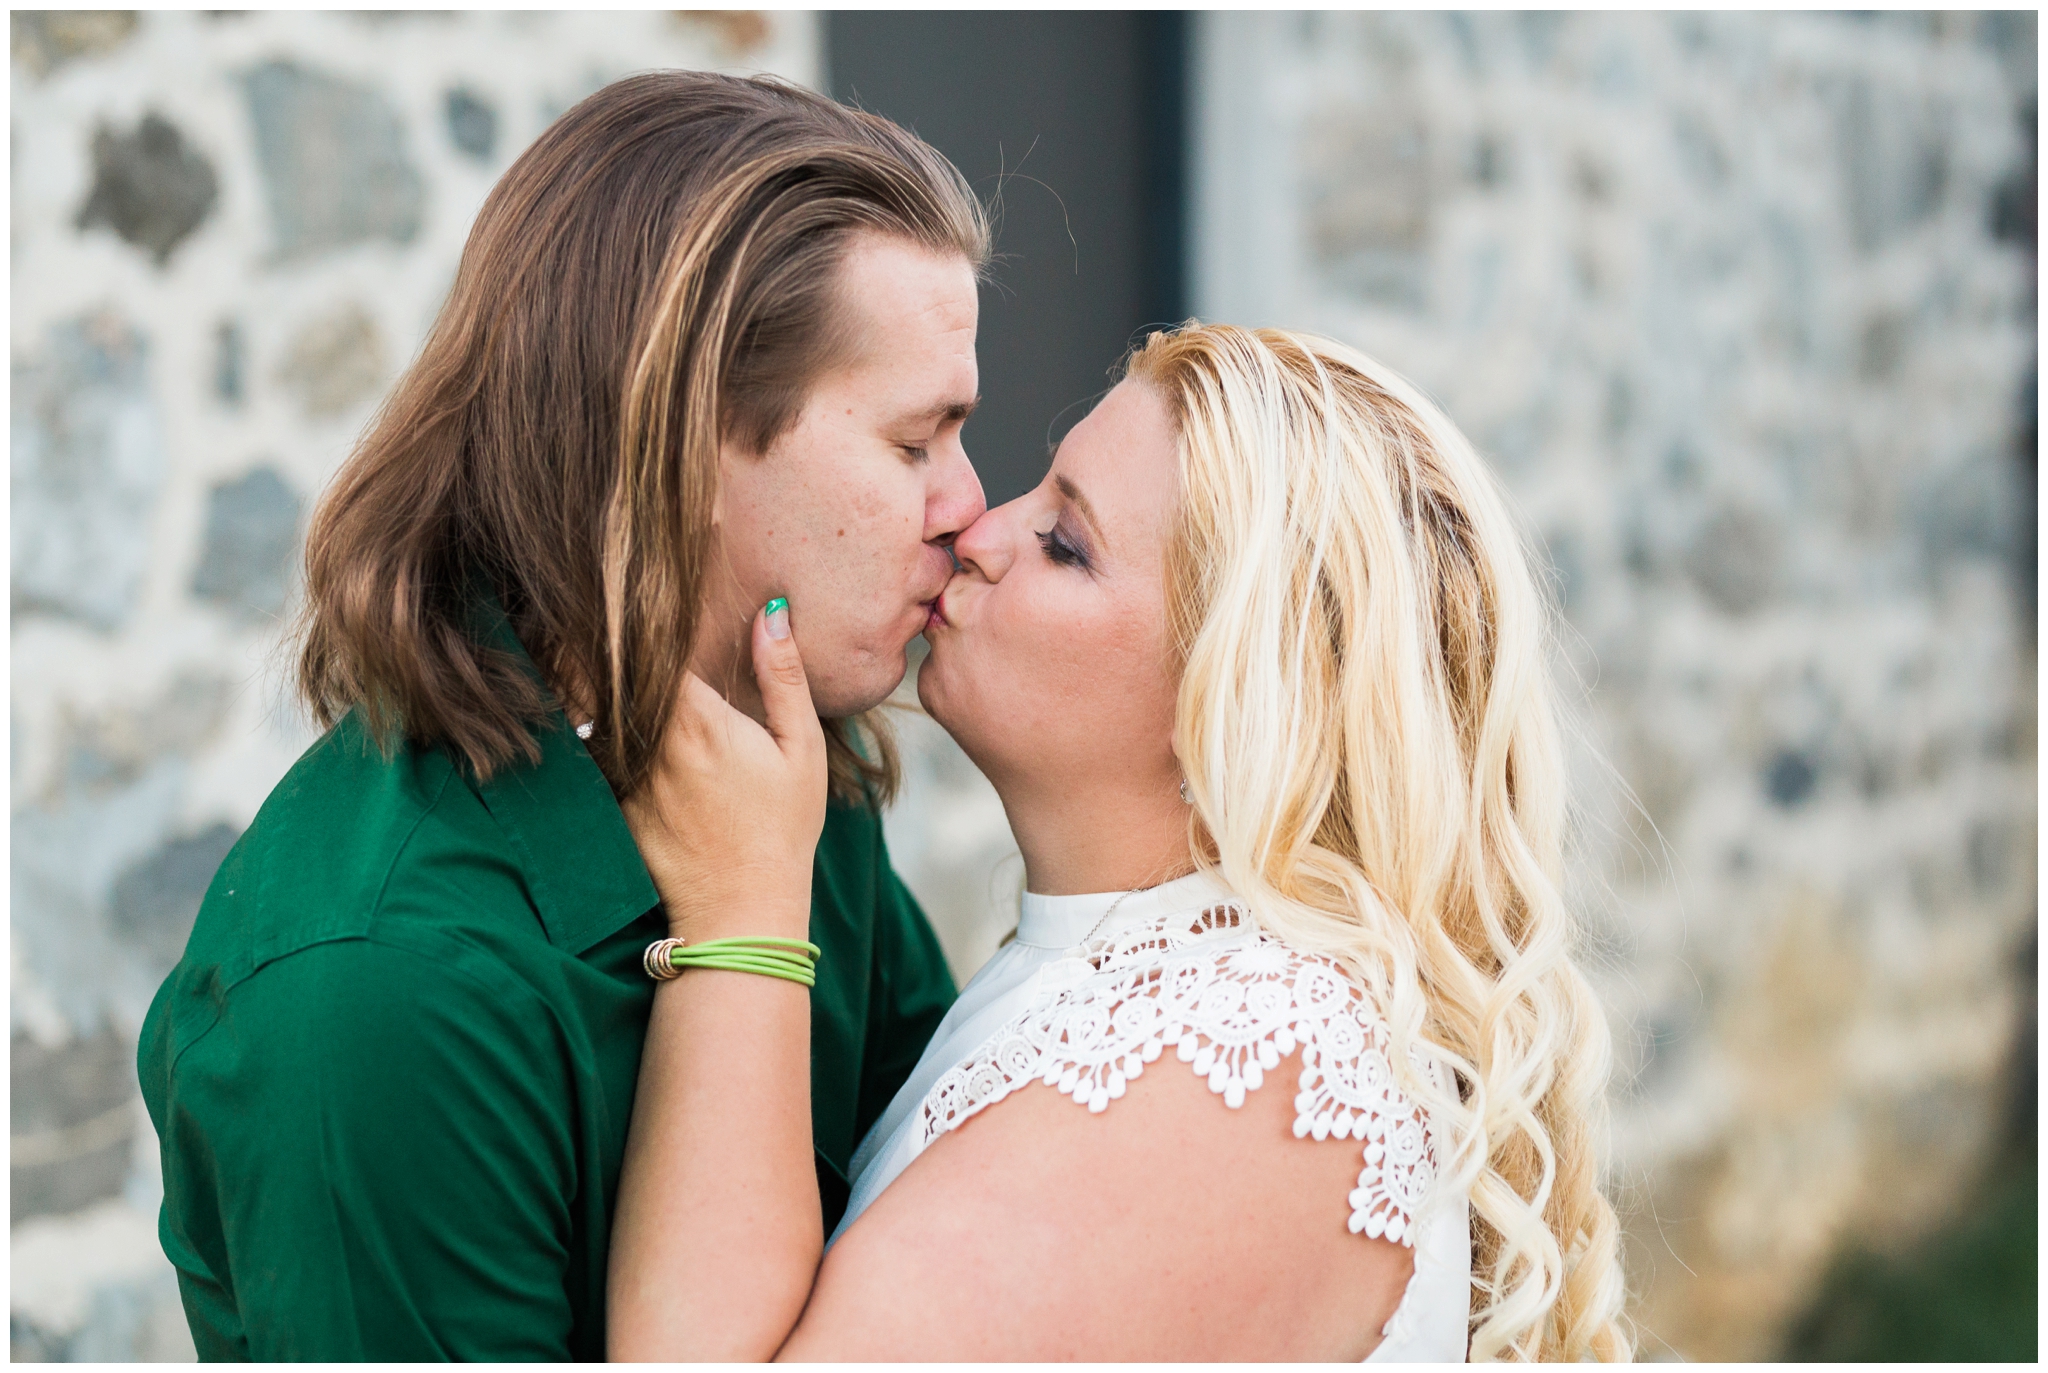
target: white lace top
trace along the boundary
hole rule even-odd
[[[1242,903],[1210,877],[1197,874],[1132,895],[1025,896],[1018,933],[972,980],[941,1025],[914,1071],[852,1158],[852,1197],[834,1241],[932,1141],[1021,1086],[1044,1081],[1096,1113],[1124,1094],[1127,1082],[1170,1049],[1234,1109],[1299,1047],[1294,1134],[1359,1140],[1364,1166],[1348,1199],[1351,1231],[1415,1247],[1415,1273],[1369,1362],[1464,1361],[1470,1286],[1468,1209],[1464,1198],[1436,1194],[1436,1147],[1426,1116],[1394,1083],[1385,1024],[1357,985],[1328,960],[1293,949],[1255,927]],[[1434,1076],[1435,1066],[1417,1057],[1415,1071]]]

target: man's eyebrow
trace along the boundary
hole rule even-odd
[[[939,423],[964,422],[980,404],[982,398],[978,395],[969,400],[943,402],[927,409],[904,417],[899,423],[906,425],[915,425],[925,423]]]
[[[1078,509],[1095,533],[1097,538],[1106,545],[1107,539],[1089,501],[1074,482],[1064,475],[1056,475],[1054,479],[1057,490]]]

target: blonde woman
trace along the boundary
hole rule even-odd
[[[1573,920],[1558,891],[1563,768],[1545,673],[1547,613],[1498,490],[1467,441],[1412,385],[1353,349],[1301,334],[1194,325],[1150,339],[1115,390],[1064,441],[1043,484],[960,534],[957,572],[932,612],[919,696],[999,790],[1026,864],[1019,934],[970,984],[856,1157],[844,1217],[827,1217],[800,1168],[810,1148],[804,938],[827,765],[799,654],[805,607],[771,604],[754,625],[763,715],[750,721],[693,678],[649,789],[626,808],[677,937],[647,961],[660,977],[634,1112],[611,1254],[609,1347],[613,1358],[1449,1360],[1627,1358],[1614,1216],[1599,1188],[1599,1118],[1609,1052],[1603,1017],[1572,959]]]

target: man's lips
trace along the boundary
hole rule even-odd
[[[943,573],[929,598],[920,599],[919,603],[926,611],[925,629],[951,625],[944,609],[944,597],[954,577],[958,575],[958,565],[948,550],[939,547],[938,551],[945,555],[946,566]]]

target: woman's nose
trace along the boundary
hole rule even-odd
[[[1006,572],[1013,558],[1011,505],[1003,505],[986,511],[958,534],[952,547],[955,560],[964,569],[970,569],[991,583],[999,581]]]

